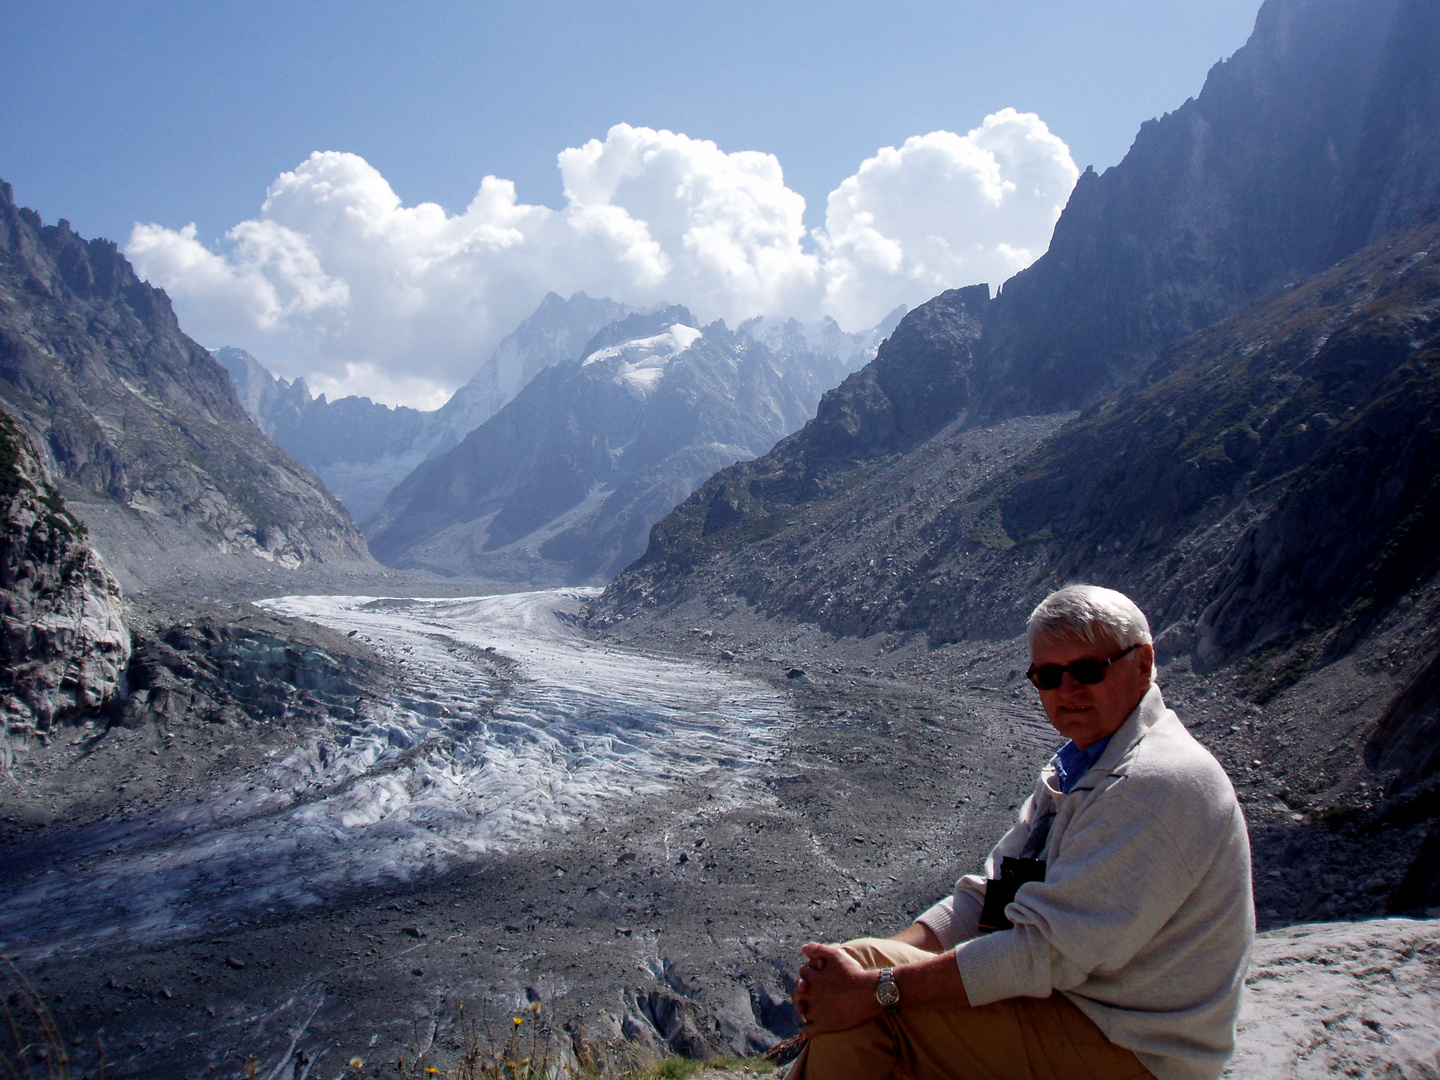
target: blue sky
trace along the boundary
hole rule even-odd
[[[802,248],[815,250],[813,230],[826,226],[826,197],[880,149],[938,129],[963,135],[1003,108],[1034,114],[1068,146],[1075,165],[1105,168],[1121,159],[1139,125],[1199,92],[1209,66],[1242,45],[1254,22],[1257,0],[1178,4],[1170,0],[1061,0],[795,4],[782,2],[432,3],[311,2],[171,3],[5,0],[0,56],[0,176],[48,221],[66,216],[83,235],[105,235],[125,245],[137,222],[178,230],[193,221],[196,245],[226,255],[225,232],[259,214],[268,186],[319,150],[352,153],[379,174],[406,208],[432,201],[454,216],[464,211],[487,173],[512,181],[520,204],[561,209],[566,202],[555,157],[624,124],[713,141],[724,154],[758,150],[778,160],[785,188],[804,198]],[[387,362],[320,341],[325,331],[292,322],[251,336],[297,371],[328,348],[329,364]],[[233,338],[244,334],[207,316],[195,300],[195,325]],[[186,290],[166,281],[185,320]]]

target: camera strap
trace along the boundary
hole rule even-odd
[[[1055,809],[1052,803],[1033,826],[1021,851],[1020,857],[1028,859],[1038,858],[1040,851],[1044,849],[1046,843],[1056,815]]]

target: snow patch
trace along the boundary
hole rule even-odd
[[[664,333],[597,350],[585,359],[582,366],[586,367],[596,364],[613,364],[616,381],[636,389],[643,395],[653,391],[663,376],[671,360],[686,351],[703,336],[702,330],[676,322]]]

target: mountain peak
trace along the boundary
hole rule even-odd
[[[698,322],[687,308],[681,305],[659,305],[645,312],[632,312],[611,322],[597,331],[589,340],[580,352],[580,359],[584,360],[596,351],[627,342],[663,334],[673,325],[679,324],[691,327],[698,326]]]

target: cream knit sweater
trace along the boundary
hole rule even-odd
[[[1159,1080],[1215,1080],[1233,1051],[1239,1000],[1255,931],[1246,825],[1229,779],[1211,754],[1190,735],[1153,685],[1070,795],[1063,794],[1052,765],[1044,769],[1016,824],[993,849],[982,876],[961,877],[954,893],[919,917],[948,948],[953,948],[971,1004],[1063,991],[1115,1044],[1131,1049]],[[1043,854],[1047,861],[1046,881],[1023,885],[1006,911],[1015,928],[977,937],[985,883],[1003,855],[1018,855],[1034,823],[1052,802],[1057,812]]]

